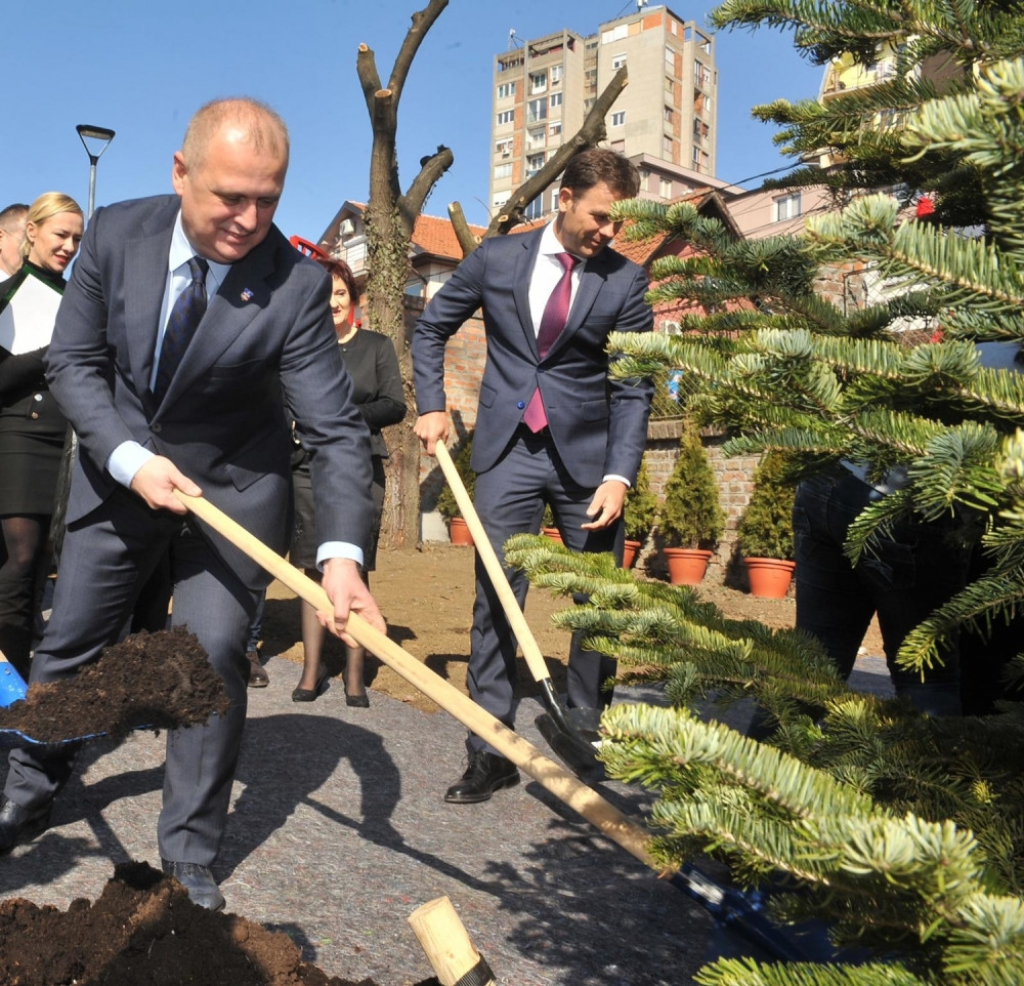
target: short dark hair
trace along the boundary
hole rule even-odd
[[[332,277],[341,279],[347,287],[353,309],[359,302],[359,291],[355,277],[350,267],[345,261],[331,257],[317,257],[312,258],[325,269]]]
[[[26,217],[29,210],[29,205],[21,203],[14,203],[0,211],[0,229],[6,231],[10,231],[9,227]]]
[[[612,150],[601,148],[592,148],[576,155],[571,159],[562,176],[560,187],[569,189],[576,196],[603,182],[613,191],[625,198],[633,198],[638,194],[640,186],[640,178],[638,170],[626,157]]]

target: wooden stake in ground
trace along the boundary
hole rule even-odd
[[[472,981],[477,986],[492,986],[495,982],[492,971],[473,945],[467,932],[448,897],[442,896],[421,906],[410,915],[408,920],[428,958],[441,986],[454,986],[470,973],[474,973]]]

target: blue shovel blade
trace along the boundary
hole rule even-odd
[[[20,675],[10,663],[0,659],[0,710],[26,698],[27,692],[27,685]],[[4,749],[34,745],[54,745],[46,744],[15,729],[0,728],[0,748]],[[65,739],[58,742],[74,742],[96,738],[105,734],[99,733],[86,736]]]

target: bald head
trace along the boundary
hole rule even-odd
[[[199,109],[192,118],[186,132],[181,152],[188,167],[193,170],[201,168],[206,161],[211,141],[218,136],[248,144],[256,154],[278,157],[287,165],[290,145],[287,127],[279,115],[269,107],[257,100],[246,98],[232,98],[212,101]]]
[[[0,280],[12,276],[19,271],[22,265],[22,259],[20,249],[24,238],[26,222],[29,209],[27,204],[17,203],[9,206],[0,211]]]
[[[196,253],[211,261],[230,264],[242,259],[268,236],[284,184],[288,161],[288,135],[284,123],[271,109],[251,99],[235,99],[212,102],[197,112],[190,123],[182,150],[173,155],[172,185],[181,199],[181,218],[184,231]]]

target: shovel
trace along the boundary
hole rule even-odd
[[[531,675],[539,686],[547,714],[538,718],[537,725],[554,752],[581,779],[589,783],[595,783],[605,779],[604,767],[596,758],[595,743],[600,740],[600,711],[595,709],[567,709],[561,704],[540,648],[528,625],[503,568],[486,534],[466,488],[444,443],[438,440],[435,447],[435,454],[473,538],[478,553],[522,651]]]
[[[727,933],[736,933],[770,957],[793,961],[827,961],[835,952],[821,936],[798,936],[796,929],[778,928],[765,916],[763,900],[721,885],[689,863],[674,872],[663,867],[650,853],[651,837],[646,830],[462,693],[356,614],[351,612],[345,631],[360,644],[554,795],[596,827],[603,834],[709,911],[717,928]],[[206,500],[176,491],[176,496],[194,514],[317,610],[331,614],[334,610],[325,590]]]

